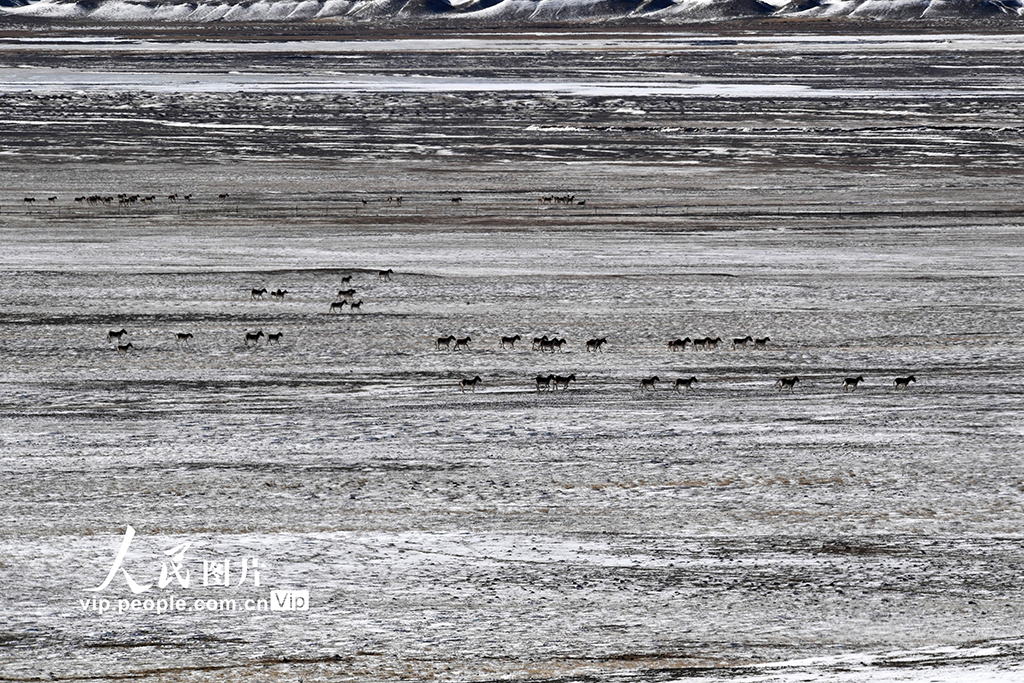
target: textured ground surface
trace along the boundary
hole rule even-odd
[[[167,34],[41,43],[15,35],[0,54],[0,223],[5,297],[0,312],[0,611],[2,679],[128,676],[172,680],[556,679],[587,674],[649,680],[1013,680],[1021,675],[1024,578],[1020,374],[1024,365],[1021,76],[1016,36],[742,36],[696,35],[486,36],[365,43],[218,42],[211,57]],[[185,542],[192,586],[154,586],[139,598],[264,599],[271,589],[309,589],[309,612],[117,611],[117,599],[133,599],[122,576],[98,593],[129,523],[137,532],[123,566],[141,584],[157,582],[166,551]],[[258,558],[262,586],[202,587],[203,562]],[[717,350],[670,353],[665,342],[680,337],[723,337]],[[534,376],[575,373],[568,391],[537,393]],[[363,312],[328,313],[341,287],[355,287]],[[569,340],[562,354],[532,351],[528,339],[546,334]],[[244,345],[245,331],[284,332],[280,344]],[[435,338],[472,336],[467,351],[435,350]],[[732,338],[771,336],[768,349],[731,349]],[[133,350],[120,355],[106,333],[124,327]],[[251,300],[251,288],[288,289],[284,300]],[[668,382],[694,375],[696,390],[674,394]],[[799,375],[793,394],[777,392],[776,379]],[[584,341],[607,336],[604,353],[586,353]],[[666,382],[642,394],[638,379],[655,375]],[[855,393],[841,391],[843,377],[865,376]],[[892,378],[912,374],[918,382],[897,393]],[[458,380],[480,375],[483,384],[464,394]],[[522,335],[515,349],[498,349],[499,337]],[[119,206],[117,193],[156,199]],[[110,204],[75,202],[75,197],[116,197]],[[82,600],[111,600],[103,615]],[[569,194],[573,204],[537,201]]]
[[[638,25],[720,23],[741,20],[759,20],[783,25],[788,21],[835,21],[854,25],[862,21],[890,20],[918,24],[929,22],[964,25],[965,21],[988,28],[1012,26],[1022,16],[1022,0],[262,0],[164,1],[156,0],[96,0],[88,3],[71,0],[0,0],[0,17],[130,24],[184,23],[195,25],[218,23],[274,22],[278,23],[321,22],[339,25],[388,26],[452,25],[463,28],[501,24],[510,27],[537,26],[584,27],[590,24]]]

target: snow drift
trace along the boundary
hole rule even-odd
[[[385,19],[403,21],[443,17],[513,21],[558,22],[636,18],[683,22],[701,22],[773,16],[783,18],[824,18],[843,17],[902,20],[960,18],[1020,17],[1024,12],[1024,0],[792,0],[780,7],[760,0],[259,0],[188,2],[158,2],[144,0],[0,0],[0,14],[57,19],[84,19],[107,22],[203,22],[220,21],[239,22],[304,21],[322,19],[377,20]]]

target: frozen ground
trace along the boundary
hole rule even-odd
[[[1024,366],[1021,73],[1000,37],[944,35],[951,43],[885,34],[847,43],[806,33],[744,43],[715,33],[674,46],[647,36],[603,35],[605,50],[564,35],[523,38],[548,47],[517,52],[509,35],[461,54],[432,39],[395,51],[301,42],[295,49],[179,50],[181,35],[98,32],[75,42],[11,32],[1,53],[0,222],[5,297],[0,312],[0,544],[0,679],[293,680],[446,680],[1013,681],[1024,677],[1021,370]],[[129,524],[137,531],[123,566],[139,583],[157,582],[166,551],[184,543],[193,585],[153,586],[142,598],[257,599],[276,589],[308,589],[308,612],[116,610],[118,599],[134,599],[121,575],[98,593]],[[262,586],[199,586],[204,562],[258,558]],[[469,92],[459,82],[579,82],[580,88]],[[699,377],[694,392],[639,392],[640,377]],[[711,335],[725,340],[717,350],[669,353],[668,339]],[[537,393],[535,375],[575,373],[569,391]],[[356,288],[363,313],[328,313],[342,286]],[[87,205],[75,196],[155,195],[152,203]],[[569,339],[564,353],[531,351],[529,338],[547,333]],[[285,333],[279,345],[244,346],[245,330]],[[471,335],[469,351],[435,350],[435,338]],[[682,91],[685,83],[731,87],[732,97]],[[626,82],[673,84],[608,95],[599,89]],[[124,327],[134,349],[119,355],[106,332]],[[729,348],[746,334],[773,340],[765,350]],[[251,288],[288,289],[285,300],[251,300]],[[94,38],[137,42],[140,50],[104,49]],[[441,74],[450,89],[401,85]],[[776,379],[799,375],[793,394],[779,394]],[[799,96],[765,95],[764,84],[801,90]],[[897,393],[892,378],[911,373],[919,382]],[[843,377],[866,377],[854,394],[840,390]],[[523,335],[515,349],[497,349],[500,335]],[[480,375],[477,392],[461,393],[458,380]],[[604,353],[586,353],[583,342],[604,336]],[[82,606],[91,598],[111,600],[111,612]],[[572,205],[537,201],[549,195],[575,195]]]
[[[478,26],[499,23],[511,26],[555,24],[561,26],[616,22],[637,25],[699,23],[757,19],[778,22],[815,20],[848,22],[885,20],[915,22],[983,22],[991,26],[1010,25],[1022,15],[1022,0],[591,0],[221,0],[195,2],[140,0],[96,0],[88,3],[75,0],[0,0],[0,18],[6,14],[33,19],[136,24],[180,23],[198,25],[220,22],[327,22],[350,25],[359,24]]]

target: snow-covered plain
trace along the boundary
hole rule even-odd
[[[1022,0],[582,0],[215,0],[206,2],[142,0],[2,0],[0,15],[61,20],[82,20],[106,23],[167,23],[206,24],[216,22],[297,22],[326,21],[349,24],[383,22],[408,25],[443,22],[463,27],[494,22],[506,24],[585,24],[598,21],[630,22],[636,24],[714,23],[741,20],[830,20],[834,19],[908,21],[976,21],[1008,24],[1022,16]]]
[[[5,299],[0,311],[0,621],[0,680],[130,677],[148,680],[421,680],[568,679],[800,681],[1013,681],[1024,675],[1024,523],[1020,371],[1024,366],[1021,74],[997,40],[972,35],[969,49],[916,51],[898,34],[835,44],[834,36],[790,35],[786,49],[740,51],[713,33],[697,49],[619,35],[605,52],[559,36],[561,48],[510,54],[508,37],[463,59],[443,47],[321,49],[181,51],[159,34],[137,53],[102,49],[98,40],[141,41],[136,33],[97,31],[79,42],[6,39],[0,105],[0,222]],[[309,590],[311,608],[300,612],[117,609],[117,601],[134,599],[121,575],[99,592],[128,525],[137,531],[123,566],[140,583],[155,583],[181,543],[193,584],[154,586],[139,598],[259,599],[275,589]],[[261,586],[202,587],[203,562],[258,558]],[[585,88],[419,89],[415,78],[557,83],[568,69]],[[609,94],[599,87],[666,80],[730,85],[729,96],[646,88]],[[36,91],[40,73],[124,74],[89,89],[63,77]],[[716,350],[670,352],[665,343],[680,336],[723,338]],[[339,289],[354,287],[363,312],[329,313]],[[537,392],[535,376],[575,373],[567,391]],[[532,351],[529,339],[546,334],[568,339],[563,353]],[[86,204],[76,196],[154,195],[152,202]],[[244,345],[245,331],[284,332],[279,344]],[[435,349],[436,338],[471,336],[467,351]],[[106,333],[124,327],[134,348],[121,355]],[[772,338],[766,349],[730,348],[745,335]],[[271,74],[279,87],[237,84],[248,73]],[[695,390],[671,392],[670,381],[696,375]],[[283,300],[251,298],[261,288],[289,290]],[[308,85],[335,82],[393,84],[339,89]],[[799,375],[794,392],[779,393],[776,379]],[[841,391],[843,377],[865,376],[854,393]],[[609,338],[601,354],[584,350],[591,337]],[[892,379],[912,373],[918,382],[896,392]],[[482,377],[476,392],[460,391],[460,378]],[[514,350],[497,347],[501,335],[522,335]],[[663,379],[654,392],[640,392],[640,377]],[[749,82],[779,89],[735,92]]]

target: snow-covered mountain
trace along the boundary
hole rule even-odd
[[[565,22],[630,18],[646,18],[676,22],[704,22],[759,17],[825,18],[846,17],[899,20],[1002,17],[1011,20],[1024,16],[1024,0],[792,0],[781,6],[758,0],[240,0],[174,1],[132,0],[0,0],[0,13],[39,17],[133,22],[288,21],[339,18],[358,20],[391,19],[400,21],[442,17],[531,22]]]

